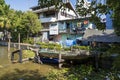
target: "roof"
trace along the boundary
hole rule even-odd
[[[93,30],[88,29],[87,31],[86,29],[84,36],[83,35],[83,40],[90,41],[104,42],[120,42],[120,36],[117,36],[114,32],[114,30],[107,30],[103,31],[92,29]]]
[[[36,13],[44,12],[50,10],[55,10],[55,6],[52,6],[48,8],[48,7],[43,8],[39,8],[41,6],[35,6],[38,7],[38,9],[32,11]]]
[[[47,11],[49,10],[47,9],[52,10],[54,9],[55,11],[55,6],[51,6],[48,8],[49,7],[41,8],[40,8],[39,4],[38,6],[34,6],[30,8],[31,10],[32,8],[33,12],[37,13],[45,11]],[[77,17],[78,15],[75,10],[72,4],[70,3],[72,2],[66,2],[66,6],[70,9],[73,10],[76,15]],[[35,9],[35,10],[34,11],[34,9]]]

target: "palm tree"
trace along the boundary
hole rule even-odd
[[[10,6],[5,4],[1,5],[0,6],[0,12],[2,12],[0,15],[0,27],[2,30],[4,34],[3,40],[5,40],[7,35],[7,33],[11,23],[10,20],[11,22],[10,17],[12,17],[8,15],[10,15]]]

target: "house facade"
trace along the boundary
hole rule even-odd
[[[78,18],[78,16],[74,8],[70,2],[71,1],[68,1],[64,4],[66,4],[66,7],[64,8],[62,8],[58,10],[56,8],[54,5],[49,7],[42,7],[42,8],[39,6],[31,7],[32,11],[37,14],[39,19],[41,22],[43,26],[43,29],[41,30],[42,36],[42,42],[46,41],[50,40],[48,41],[60,42],[64,43],[67,40],[71,41],[71,42],[76,40],[77,39],[82,39],[83,33],[84,35],[84,30],[88,28],[93,28],[91,27],[92,25],[88,20],[87,18]]]

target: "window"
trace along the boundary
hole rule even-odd
[[[51,26],[56,26],[58,24],[56,23],[52,23]]]

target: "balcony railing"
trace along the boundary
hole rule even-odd
[[[84,33],[84,29],[78,30],[80,29],[74,29],[76,30],[70,29],[59,29],[59,33],[63,33],[76,34],[83,34]]]
[[[54,22],[58,19],[54,17],[49,17],[47,18],[40,18],[41,23],[52,22]]]

